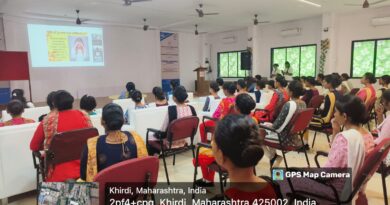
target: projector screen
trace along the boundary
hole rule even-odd
[[[103,35],[102,28],[83,27],[73,26],[56,26],[48,25],[28,24],[28,33],[30,48],[30,52],[32,67],[72,67],[95,66],[104,66],[104,58]]]

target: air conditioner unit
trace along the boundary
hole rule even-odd
[[[373,26],[377,26],[390,25],[390,17],[383,17],[379,18],[375,18],[371,19],[371,23]]]
[[[299,28],[294,28],[292,29],[286,29],[281,31],[280,34],[282,37],[295,36],[296,36],[301,34],[301,30],[303,29]]]
[[[237,40],[236,36],[227,36],[222,38],[222,42],[225,44],[231,44],[236,42]]]

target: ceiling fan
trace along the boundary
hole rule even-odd
[[[204,34],[208,32],[199,32],[198,29],[198,24],[195,24],[195,35]]]
[[[254,22],[253,20],[255,26],[256,25],[261,24],[270,23],[270,21],[260,21],[258,20],[258,16],[256,13],[254,16]]]
[[[80,10],[77,9],[76,11],[77,15],[76,23],[77,25],[81,25],[83,23],[87,21],[89,21],[89,19],[80,19],[79,15],[80,11]]]
[[[362,6],[362,8],[369,8],[371,6],[376,5],[387,1],[389,0],[380,0],[373,2],[370,3],[368,0],[364,0],[364,1],[362,5],[360,4],[344,4],[347,6]]]
[[[199,8],[195,9],[197,13],[199,18],[201,18],[205,16],[206,15],[219,15],[219,14],[218,12],[204,13],[203,8],[203,4],[199,4]]]
[[[146,31],[149,29],[149,25],[147,25],[146,21],[148,20],[145,18],[143,19],[144,23],[143,30]]]
[[[124,4],[122,5],[127,6],[131,6],[133,2],[134,3],[140,2],[153,1],[151,0],[123,0],[124,2]]]

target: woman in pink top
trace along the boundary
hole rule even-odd
[[[34,123],[35,121],[31,119],[24,118],[23,119],[22,114],[24,111],[24,107],[22,102],[18,100],[11,100],[7,105],[7,113],[11,115],[12,117],[12,119],[8,121],[1,123],[0,122],[0,127],[5,126],[19,125],[21,124]]]
[[[332,144],[328,159],[324,167],[343,168],[351,168],[352,172],[352,185],[356,177],[356,174],[363,164],[366,155],[373,149],[374,145],[373,137],[367,130],[363,128],[362,124],[366,123],[366,112],[365,105],[357,96],[347,95],[340,98],[336,103],[336,107],[334,116],[334,120],[332,120],[332,125],[335,137]],[[362,188],[359,193],[358,204],[367,204],[367,200],[364,192],[364,188]],[[344,130],[340,133],[340,127],[344,125]],[[351,190],[347,190],[348,195]]]
[[[359,92],[357,94],[358,97],[366,104],[372,99],[376,97],[376,92],[374,87],[373,86],[376,82],[377,81],[373,73],[370,73],[368,72],[362,77],[361,82],[365,87],[361,88]]]
[[[382,94],[382,100],[380,105],[376,108],[377,120],[379,125],[377,129],[378,133],[378,138],[375,140],[375,144],[379,144],[381,141],[387,138],[390,138],[390,115],[388,115],[384,120],[384,116],[385,110],[390,111],[390,89],[386,89]],[[384,161],[387,166],[390,166],[390,153],[385,160],[386,161]]]

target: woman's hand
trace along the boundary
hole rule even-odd
[[[382,116],[384,113],[384,108],[382,104],[379,104],[375,109],[375,111],[377,115],[378,116]]]
[[[341,125],[334,119],[331,120],[333,132],[334,135],[340,132],[341,130]]]

